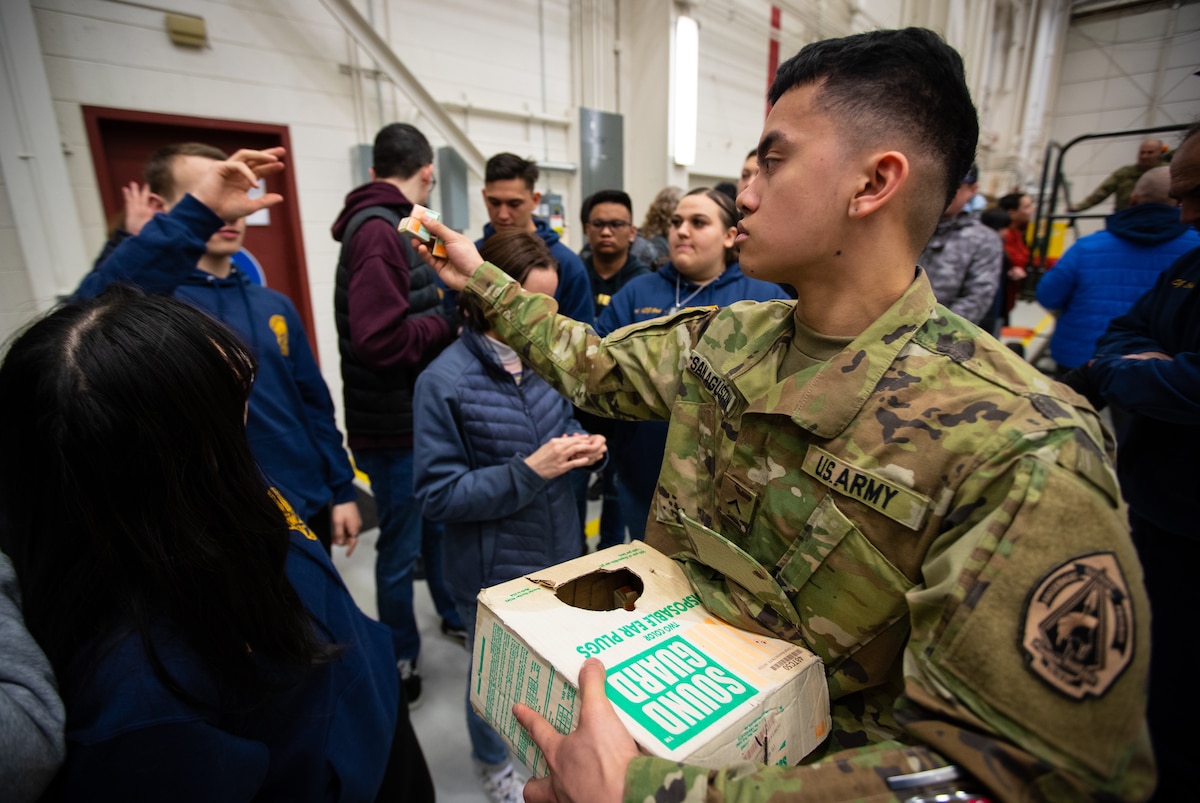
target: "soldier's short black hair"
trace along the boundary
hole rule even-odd
[[[395,178],[403,180],[411,178],[418,170],[433,163],[433,151],[426,137],[415,127],[406,123],[394,123],[386,126],[379,131],[375,139],[373,149],[373,167],[376,178]]]
[[[515,179],[523,180],[528,190],[533,191],[539,176],[539,171],[536,163],[522,158],[512,153],[501,153],[495,155],[488,160],[485,169],[485,183]]]
[[[629,210],[631,222],[633,213],[632,206],[632,200],[628,194],[620,190],[599,190],[584,200],[581,210],[581,222],[586,226],[589,222],[592,210],[596,205],[604,203],[613,203],[622,205]]]
[[[962,57],[937,34],[921,27],[898,30],[878,30],[809,44],[780,66],[767,96],[773,104],[792,88],[820,84],[813,101],[815,107],[835,120],[849,141],[865,143],[903,142],[911,147],[908,157],[919,156],[937,170],[926,192],[917,191],[920,218],[929,225],[924,240],[913,230],[914,239],[923,243],[954,196],[974,159],[979,134],[978,117],[966,83]]]

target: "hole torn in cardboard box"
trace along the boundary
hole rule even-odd
[[[645,586],[640,577],[630,570],[622,568],[616,571],[596,571],[580,576],[560,585],[555,591],[556,597],[569,606],[591,611],[634,610],[636,601],[643,593]]]

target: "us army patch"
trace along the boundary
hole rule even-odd
[[[1114,553],[1100,552],[1076,557],[1051,570],[1027,598],[1023,620],[1022,644],[1027,656],[1027,665],[1032,672],[1056,690],[1073,699],[1103,696],[1131,661],[1134,641],[1134,617],[1126,583]]]
[[[687,369],[698,378],[703,386],[713,395],[718,404],[726,415],[730,414],[736,403],[738,395],[724,377],[715,372],[706,360],[697,354],[692,354]]]
[[[860,501],[880,513],[912,530],[919,530],[930,505],[929,498],[878,473],[861,468],[841,460],[817,446],[810,445],[806,454],[802,470],[835,491]]]

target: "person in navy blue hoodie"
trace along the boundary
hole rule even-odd
[[[734,244],[738,218],[734,203],[726,194],[704,187],[694,189],[682,197],[671,219],[668,238],[672,260],[657,271],[633,279],[614,295],[595,326],[597,333],[604,337],[619,328],[666,315],[687,307],[722,307],[743,300],[763,301],[788,298],[778,285],[745,276],[735,260]],[[643,539],[666,443],[667,423],[662,421],[616,422],[613,429],[611,459],[619,478],[620,505],[631,539]]]
[[[446,577],[473,646],[476,616],[476,597],[480,589],[580,556],[578,515],[569,474],[574,469],[590,470],[602,466],[606,438],[585,433],[573,417],[571,404],[535,373],[524,368],[518,355],[495,337],[476,302],[459,297],[465,327],[459,340],[447,348],[417,379],[415,398],[415,493],[427,517],[444,523],[447,555]],[[554,294],[559,268],[541,240],[531,232],[507,231],[490,238],[481,250],[486,257],[519,281],[527,291]],[[505,742],[470,707],[468,687],[467,722],[478,776],[492,801],[520,800],[522,780],[516,778]]]
[[[1136,301],[1128,313],[1113,320],[1097,345],[1096,356],[1085,372],[1105,401],[1130,413],[1130,423],[1118,446],[1117,472],[1129,512],[1132,536],[1142,564],[1147,591],[1153,608],[1147,716],[1158,770],[1158,786],[1153,800],[1169,801],[1190,798],[1200,766],[1200,760],[1188,740],[1179,738],[1179,724],[1200,718],[1200,703],[1187,691],[1193,681],[1193,669],[1200,660],[1200,644],[1189,635],[1195,621],[1192,589],[1200,556],[1200,531],[1196,523],[1196,499],[1200,497],[1200,471],[1195,467],[1200,450],[1200,250],[1191,250],[1162,272],[1152,288]],[[1182,223],[1200,229],[1200,124],[1192,125],[1170,163],[1171,195],[1180,202]]]
[[[65,702],[67,757],[44,801],[293,801],[367,803],[377,800],[433,800],[432,782],[401,699],[389,632],[360,612],[314,535],[263,478],[245,439],[245,409],[258,366],[252,353],[227,327],[185,302],[114,286],[97,298],[64,306],[36,322],[13,343],[0,370],[0,548],[11,556],[22,589],[27,626],[51,662]],[[257,208],[241,187],[245,209]]]
[[[1059,313],[1050,342],[1051,354],[1060,369],[1074,369],[1089,361],[1095,352],[1096,343],[1112,319],[1128,311],[1136,299],[1152,286],[1162,271],[1184,253],[1200,245],[1200,234],[1181,221],[1178,207],[1169,194],[1169,168],[1161,167],[1145,172],[1133,189],[1130,208],[1110,215],[1106,220],[1106,230],[1083,237],[1073,244],[1054,267],[1043,275],[1036,288],[1037,299],[1042,306]]]
[[[328,548],[330,542],[347,546],[351,555],[361,526],[353,472],[335,421],[331,396],[318,368],[300,318],[292,302],[281,293],[252,283],[232,262],[232,256],[240,249],[245,229],[245,219],[224,221],[190,194],[226,156],[221,150],[199,143],[185,143],[161,147],[149,160],[146,171],[152,200],[160,211],[136,235],[127,239],[82,281],[74,297],[81,299],[93,297],[114,283],[131,283],[150,293],[169,294],[204,310],[236,331],[254,352],[260,366],[250,398],[247,428],[251,449],[267,477]]]
[[[476,248],[482,248],[487,239],[499,231],[512,230],[533,232],[542,239],[559,266],[559,285],[553,296],[558,303],[560,313],[578,321],[591,324],[595,321],[588,274],[579,256],[563,243],[546,220],[533,216],[542,195],[535,188],[539,173],[536,163],[509,153],[501,153],[490,158],[486,164],[483,196],[490,222],[484,227],[484,236],[476,242]]]

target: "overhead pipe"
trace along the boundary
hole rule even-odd
[[[432,122],[434,128],[463,159],[467,167],[480,178],[484,177],[486,160],[483,155],[463,131],[401,60],[391,47],[382,39],[348,0],[319,0],[344,29],[374,60],[393,83],[408,95],[420,112]]]

